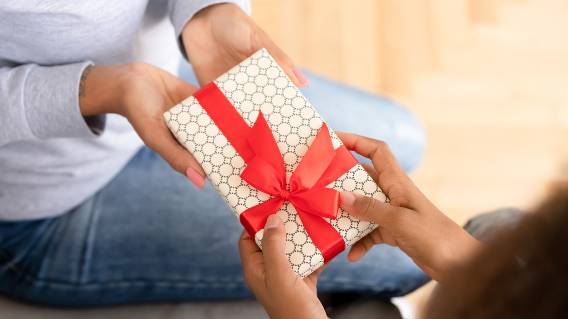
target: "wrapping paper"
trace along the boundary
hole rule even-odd
[[[256,121],[260,110],[264,115],[285,162],[286,174],[288,180],[303,157],[324,122],[313,107],[286,75],[265,49],[261,49],[214,81],[216,85],[250,127]],[[271,196],[256,189],[241,179],[240,175],[246,166],[244,161],[193,95],[172,108],[164,114],[165,121],[176,138],[197,160],[201,164],[211,183],[232,209],[237,217],[246,210],[269,199]],[[288,202],[279,209],[278,214],[285,224],[286,232],[286,253],[294,271],[301,277],[305,277],[324,264],[324,258],[307,233],[293,205]],[[349,191],[373,197],[386,203],[386,197],[362,166],[357,164],[335,181],[327,186],[340,191]],[[325,218],[337,231],[344,240],[346,246],[350,246],[376,228],[376,224],[358,220],[340,209],[336,219]],[[334,148],[341,146],[341,142],[330,128],[330,134]],[[259,230],[255,235],[255,240],[261,248],[263,231]]]

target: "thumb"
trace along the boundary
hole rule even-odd
[[[284,277],[292,271],[292,270],[285,252],[286,231],[284,226],[278,215],[274,214],[267,219],[264,229],[262,244],[262,248],[264,260],[266,277],[268,281],[279,281],[280,278]]]
[[[358,194],[344,191],[340,193],[341,207],[343,209],[353,216],[361,220],[370,221],[387,227],[395,224],[399,218],[404,212],[405,208],[398,207],[379,201],[374,198],[365,196]]]
[[[176,77],[176,82],[175,99],[176,97],[178,103],[194,94],[197,90],[197,88],[189,83],[183,80]]]
[[[189,97],[194,94],[197,90],[197,88],[191,84],[182,79],[181,79],[174,75],[168,72],[163,71],[162,78],[163,79],[168,91],[169,95],[174,101],[174,103],[178,103]]]

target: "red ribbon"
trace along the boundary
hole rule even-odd
[[[248,209],[240,214],[240,220],[246,230],[252,237],[263,228],[268,217],[279,210],[285,202],[290,202],[296,210],[308,234],[317,248],[321,251],[326,263],[346,248],[344,240],[334,227],[322,218],[336,219],[339,207],[339,191],[325,187],[341,176],[358,163],[344,146],[334,149],[327,125],[323,124],[311,145],[290,178],[289,184],[286,183],[286,171],[284,161],[264,116],[260,112],[252,128],[248,125],[220,90],[214,83],[210,83],[193,95],[246,163],[246,167],[241,174],[241,178],[255,188],[272,196],[269,200]]]

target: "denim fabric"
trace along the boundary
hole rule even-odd
[[[60,217],[34,221],[0,223],[0,293],[27,301],[55,306],[76,307],[142,302],[231,299],[252,297],[243,281],[237,247],[237,241],[242,228],[223,201],[208,184],[204,190],[195,189],[183,176],[176,173],[156,154],[147,148],[142,148],[123,170],[106,186],[85,202]],[[409,113],[389,101],[309,74],[310,86],[305,92],[331,127],[359,133],[386,140],[406,169],[414,168],[419,161],[424,147],[424,138],[421,127]],[[388,297],[405,294],[426,282],[428,278],[398,249],[382,245],[374,248],[360,263],[348,263],[344,253],[334,259],[319,279],[320,292],[358,292]]]
[[[498,234],[503,231],[507,231],[515,229],[527,213],[528,212],[515,208],[504,208],[477,215],[471,219],[464,225],[464,229],[474,237],[479,240],[486,243],[491,243]]]

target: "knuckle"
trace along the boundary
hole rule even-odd
[[[388,144],[381,140],[374,140],[375,144],[378,149],[382,151],[387,150],[388,150]]]
[[[262,242],[263,246],[269,246],[279,242],[279,234],[276,229],[271,229],[269,230],[265,230],[263,236]]]
[[[400,225],[405,225],[409,223],[408,215],[403,212],[405,211],[398,210],[393,214],[391,214],[391,220],[393,224]]]
[[[401,183],[396,183],[390,187],[388,194],[389,194],[389,201],[392,206],[402,207],[406,207],[410,204],[404,188]]]
[[[366,196],[361,196],[356,199],[355,206],[358,210],[361,215],[365,217],[369,217],[374,209],[375,209],[376,205],[375,201],[371,198]]]
[[[378,140],[374,139],[372,140],[378,153],[382,155],[386,153],[391,152],[387,143],[381,140]]]

